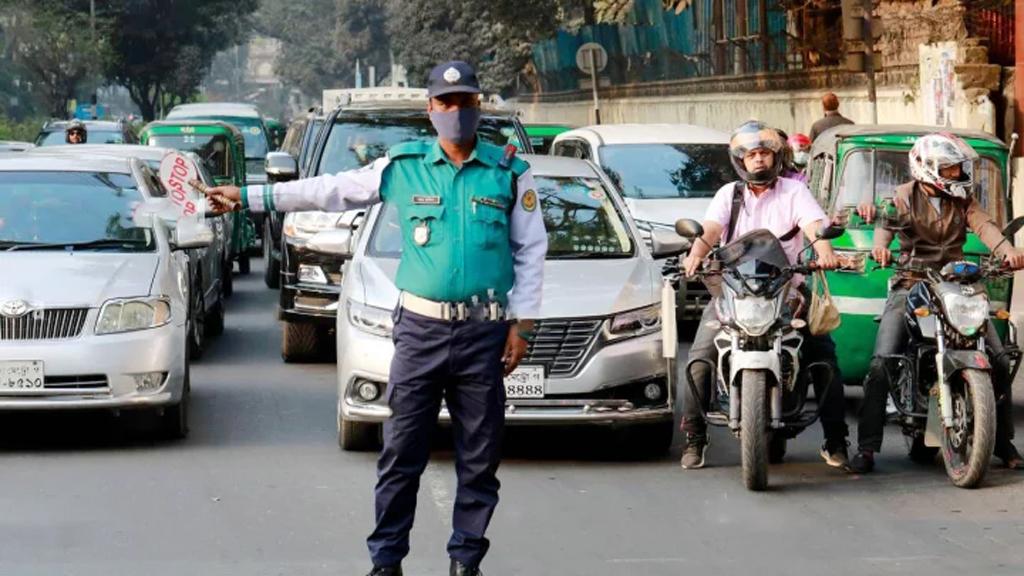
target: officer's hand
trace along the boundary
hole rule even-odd
[[[703,259],[694,255],[691,253],[686,256],[683,262],[683,270],[686,277],[693,277],[700,267],[702,263]]]
[[[863,202],[857,206],[857,213],[862,219],[869,223],[873,221],[876,215],[876,208],[874,204],[869,202]]]
[[[1024,268],[1024,252],[1017,248],[1013,248],[1008,250],[1005,256],[1006,265],[1013,270],[1018,270]]]
[[[209,188],[205,191],[210,209],[217,214],[221,214],[239,209],[241,197],[241,191],[239,187],[228,185]]]
[[[528,344],[526,340],[520,337],[518,333],[519,328],[517,324],[511,324],[502,359],[505,367],[504,371],[504,375],[508,375],[515,370],[526,353]]]
[[[874,260],[879,263],[882,267],[888,266],[891,260],[891,254],[890,250],[886,247],[874,247],[871,253]]]

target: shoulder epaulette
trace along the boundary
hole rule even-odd
[[[389,149],[388,156],[392,159],[409,156],[424,156],[430,151],[430,143],[421,141],[409,141],[394,145]]]
[[[510,167],[511,170],[516,177],[516,178],[520,177],[527,172],[530,168],[529,163],[522,159],[517,156],[512,159]]]

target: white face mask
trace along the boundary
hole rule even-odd
[[[793,162],[796,166],[801,167],[806,166],[809,160],[809,153],[805,151],[801,151],[793,153]]]

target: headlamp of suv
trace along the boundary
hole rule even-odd
[[[390,338],[394,327],[391,310],[371,306],[348,300],[347,307],[349,322],[358,329],[367,333]]]
[[[947,293],[942,296],[943,305],[950,325],[961,334],[967,337],[974,336],[985,322],[988,316],[989,303],[986,294],[978,294],[970,296],[954,293]]]
[[[337,227],[343,214],[335,212],[291,212],[286,215],[282,225],[284,234],[289,237],[305,240],[309,239],[317,233],[321,231]]]
[[[606,325],[606,339],[613,340],[642,336],[659,331],[661,327],[660,304],[650,306],[626,312],[612,316]]]
[[[159,327],[168,323],[171,318],[171,309],[169,299],[162,297],[123,299],[107,301],[101,309],[95,331],[97,335],[121,333]]]

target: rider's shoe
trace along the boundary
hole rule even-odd
[[[1024,459],[1013,445],[1014,444],[1008,442],[1006,446],[997,448],[994,452],[995,456],[1001,459],[1006,467],[1013,470],[1024,470]]]
[[[846,468],[849,464],[847,448],[849,444],[845,439],[837,441],[827,441],[821,446],[820,454],[828,466],[836,468]]]
[[[706,434],[686,434],[687,443],[680,462],[682,469],[698,469],[703,467],[705,462],[705,455],[708,444],[708,440]]]
[[[873,471],[875,465],[874,452],[869,450],[860,450],[849,462],[846,468],[848,472],[859,474],[866,474]]]

